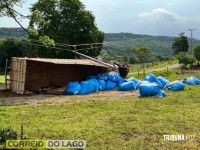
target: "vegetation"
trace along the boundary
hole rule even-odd
[[[133,95],[112,100],[105,99],[102,97],[92,96],[84,97],[84,100],[80,100],[78,96],[64,97],[54,98],[50,100],[41,100],[35,103],[31,102],[20,104],[16,106],[4,106],[0,107],[0,128],[4,128],[8,125],[19,131],[21,123],[24,125],[24,131],[29,138],[34,139],[83,139],[87,141],[87,149],[167,149],[198,149],[199,145],[198,138],[200,134],[199,130],[200,126],[200,116],[198,115],[200,104],[200,99],[199,86],[186,86],[185,91],[181,92],[173,92],[167,91],[167,97],[160,99],[151,97],[149,98],[141,98]],[[164,141],[163,134],[174,134],[195,135],[194,141],[172,142]],[[200,73],[194,73],[196,74],[178,75],[173,74],[168,77],[171,81],[194,75],[200,79]]]
[[[184,37],[184,33],[179,34],[179,37],[174,38],[172,46],[173,51],[174,49],[174,54],[176,55],[180,53],[181,52],[187,52],[189,47],[188,40],[188,39],[185,35]]]
[[[4,75],[0,75],[0,84],[4,84],[5,82],[5,76]]]
[[[0,28],[0,38],[7,38],[9,37],[12,38],[10,37],[15,38],[27,38],[28,37],[26,32],[21,28]]]
[[[132,49],[134,56],[135,54],[138,59],[140,63],[144,64],[146,62],[150,62],[151,56],[151,52],[150,48],[143,46],[135,48]]]
[[[193,54],[196,59],[197,59],[199,65],[200,57],[200,45],[196,45],[194,49],[194,50]]]
[[[48,37],[53,40],[57,43],[64,43],[72,45],[82,44],[95,43],[102,43],[104,40],[104,33],[100,31],[97,27],[95,23],[95,17],[90,11],[86,10],[84,5],[78,0],[59,0],[61,1],[54,0],[48,1],[50,0],[40,0],[34,4],[31,8],[32,15],[30,20],[29,29],[35,29],[37,30],[36,34],[36,39],[38,40],[42,39],[42,41]],[[74,54],[70,52],[66,51],[52,51],[48,53],[50,56],[53,55],[57,57],[68,58],[73,58]],[[101,48],[94,49],[86,51],[82,51],[82,53],[95,57],[99,55]],[[29,36],[29,38],[34,39],[35,37]],[[79,49],[82,49],[86,46],[83,46]]]
[[[193,55],[190,55],[185,52],[180,52],[177,57],[177,59],[180,61],[178,62],[184,65],[184,67],[185,67],[190,64],[190,65],[194,65],[193,64],[195,61],[195,59]]]

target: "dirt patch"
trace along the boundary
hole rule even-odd
[[[34,95],[28,95],[22,96],[18,95],[17,97],[10,97],[0,98],[0,106],[11,105],[23,105],[21,104],[36,106],[42,104],[61,104],[70,103],[76,101],[96,100],[121,100],[125,98],[135,96],[139,96],[139,93],[135,91],[123,91],[111,90],[113,91],[109,91],[97,92],[92,94],[79,96],[75,96],[59,95],[61,96],[49,95],[40,94]]]

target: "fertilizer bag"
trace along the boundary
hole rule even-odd
[[[184,90],[185,86],[181,81],[177,80],[178,81],[171,82],[166,85],[166,89],[173,91],[180,91]]]
[[[120,77],[119,78],[117,82],[117,84],[121,84],[125,82],[124,78]]]
[[[184,82],[188,85],[200,85],[200,80],[197,78],[193,76],[188,78],[183,79],[183,83]]]
[[[92,91],[92,86],[90,82],[86,81],[81,81],[80,85],[81,87],[80,95],[81,93],[81,95],[85,95],[91,93]]]
[[[81,88],[80,84],[76,81],[77,82],[69,82],[66,89],[66,94],[69,95],[76,95],[80,94]]]
[[[161,76],[157,77],[157,78],[162,84],[164,88],[168,82],[169,83],[171,82],[169,81],[163,77]]]
[[[109,80],[106,82],[106,88],[107,90],[111,90],[115,88],[117,84],[115,83],[117,82],[113,82]]]
[[[87,81],[91,83],[92,88],[92,92],[95,92],[99,90],[99,82],[95,79],[88,79]]]
[[[146,76],[144,79],[144,81],[147,81],[153,83],[151,82],[156,82],[159,86],[163,88],[163,86],[161,82],[157,79],[158,78],[154,76],[154,75],[150,73],[147,75]]]
[[[99,91],[103,91],[106,90],[106,82],[103,80],[98,79],[99,85]]]
[[[166,96],[166,92],[162,90],[161,90],[157,93],[156,97],[160,98],[161,97],[165,97]]]
[[[139,90],[140,95],[141,97],[154,96],[156,95],[160,92],[161,88],[158,84],[154,83],[150,83],[148,84],[142,83],[144,84],[140,84],[138,88]]]
[[[117,82],[119,80],[119,76],[117,72],[111,71],[113,72],[109,72],[108,75],[108,79],[113,82]]]
[[[132,78],[127,79],[127,81],[131,81],[134,82],[135,86],[136,85],[140,82],[134,77],[130,77]]]
[[[123,83],[118,85],[118,90],[121,91],[126,91],[135,90],[135,86],[134,82],[130,81],[126,82]]]
[[[98,79],[106,81],[108,78],[107,74],[98,74]]]

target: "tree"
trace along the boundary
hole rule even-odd
[[[144,63],[149,61],[151,57],[151,52],[150,48],[149,48],[145,46],[140,46],[142,47],[133,48],[132,50],[134,54],[138,57],[140,63],[144,64]]]
[[[177,37],[173,40],[172,49],[174,50],[174,54],[176,55],[180,53],[181,52],[187,52],[189,47],[188,40],[188,39],[185,35],[184,37],[184,33],[179,34],[179,37]]]
[[[6,59],[10,60],[9,61],[10,63],[11,58],[14,57],[21,57],[25,55],[25,51],[24,50],[26,49],[22,48],[22,43],[21,45],[18,39],[7,38],[9,39],[4,40],[0,47],[1,51],[0,52],[0,66],[3,66],[1,67],[5,66]]]
[[[0,3],[0,17],[4,17],[5,16],[13,18],[20,26],[23,30],[29,34],[28,30],[23,27],[19,20],[20,19],[28,18],[28,16],[26,16],[18,12],[15,8],[15,6],[23,7],[22,6],[22,4],[26,1],[22,0],[1,0]]]
[[[123,58],[123,63],[128,64],[129,62],[129,57],[125,55]]]
[[[196,45],[193,52],[194,57],[197,59],[198,63],[199,66],[200,56],[200,45]]]
[[[192,65],[194,65],[192,64],[196,61],[195,60],[193,56],[188,54],[185,52],[180,52],[177,56],[178,61],[179,59],[179,64],[181,64],[181,62],[184,66],[185,68],[188,64]]]
[[[35,35],[37,36],[36,39],[38,39],[42,36],[47,36],[52,39],[57,43],[64,43],[72,45],[91,43],[102,43],[104,39],[104,32],[99,31],[95,23],[95,18],[91,12],[86,10],[84,5],[78,0],[40,0],[36,3],[35,3],[31,9],[32,14],[29,26],[29,29],[33,31],[36,29]],[[96,49],[96,48],[91,47],[92,50],[84,51],[80,52],[94,57],[99,55],[101,48]],[[56,53],[57,57],[70,58],[75,54],[64,51],[57,51]],[[81,49],[87,48],[84,45],[77,48]],[[34,39],[31,35],[29,38]]]

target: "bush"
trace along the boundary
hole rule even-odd
[[[7,139],[8,140],[17,140],[18,139],[19,133],[16,131],[12,129],[10,128],[12,127],[7,127],[9,128],[4,128],[0,130],[0,143],[1,145],[5,145]]]
[[[194,65],[193,64],[195,61],[195,59],[193,55],[190,55],[185,52],[180,52],[177,56],[178,61],[179,59],[179,64],[183,64],[185,67],[190,64],[190,65]]]

